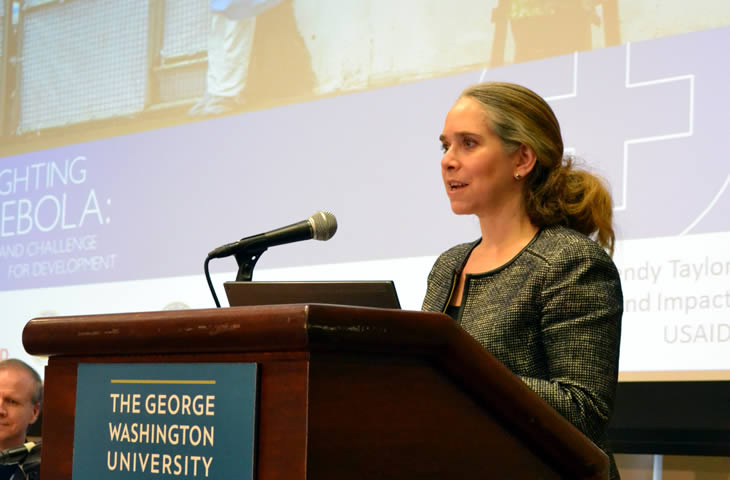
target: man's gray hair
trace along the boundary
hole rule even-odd
[[[31,377],[34,383],[34,392],[33,390],[32,400],[34,404],[38,403],[42,403],[43,391],[43,383],[40,376],[35,369],[20,359],[12,358],[0,361],[0,371],[7,369],[14,368],[22,370],[28,373]]]

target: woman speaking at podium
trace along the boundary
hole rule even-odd
[[[575,167],[572,158],[565,156],[559,124],[550,106],[537,94],[522,86],[505,83],[483,83],[467,89],[447,114],[441,138],[443,153],[441,168],[444,185],[454,214],[476,214],[480,225],[481,239],[458,245],[441,254],[430,272],[423,310],[446,312],[482,345],[575,426],[609,454],[612,478],[619,478],[615,463],[607,448],[606,431],[613,407],[618,371],[622,297],[619,275],[611,259],[615,238],[612,226],[612,200],[600,179],[588,172]]]

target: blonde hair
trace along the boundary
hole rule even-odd
[[[615,235],[612,224],[612,201],[609,191],[601,178],[585,170],[576,168],[573,158],[565,155],[559,123],[553,111],[544,99],[531,90],[516,84],[497,82],[489,82],[475,85],[465,90],[461,96],[474,99],[484,108],[492,131],[499,137],[506,151],[511,154],[522,145],[528,146],[535,152],[536,160],[534,168],[525,178],[525,206],[530,220],[538,227],[560,225],[568,227],[593,238],[612,254],[615,242]]]

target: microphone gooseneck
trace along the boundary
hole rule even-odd
[[[32,453],[39,451],[41,447],[41,441],[36,442],[28,442],[20,446],[10,448],[0,451],[0,465],[16,465],[21,463]]]

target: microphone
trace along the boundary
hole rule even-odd
[[[269,247],[305,240],[312,239],[327,241],[337,232],[337,222],[335,217],[332,213],[324,211],[318,211],[306,220],[302,221],[264,233],[244,238],[238,241],[223,245],[211,251],[208,255],[209,259],[226,257],[253,248],[265,250]]]
[[[39,452],[41,448],[41,441],[36,442],[29,442],[17,447],[10,448],[0,451],[0,465],[15,465],[21,463],[32,453]]]

